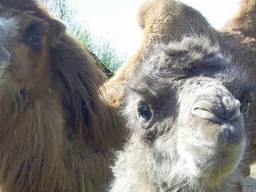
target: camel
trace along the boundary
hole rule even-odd
[[[130,133],[123,150],[117,153],[117,161],[113,168],[115,178],[110,188],[110,192],[193,192],[221,192],[228,191],[237,192],[241,190],[238,184],[240,180],[246,144],[246,135],[245,126],[247,122],[246,116],[249,106],[250,93],[253,92],[253,86],[247,78],[246,72],[230,61],[226,56],[222,54],[218,44],[210,42],[209,37],[199,36],[190,36],[178,41],[172,41],[167,44],[155,44],[150,53],[139,66],[134,75],[127,83],[124,98],[125,102],[123,112]]]
[[[124,64],[118,69],[114,76],[104,84],[105,89],[104,96],[111,107],[117,108],[121,106],[124,101],[125,89],[127,83],[134,75],[141,64],[150,53],[152,46],[156,43],[162,43],[166,44],[172,41],[179,41],[185,36],[189,36],[194,34],[207,36],[213,43],[218,43],[222,53],[231,57],[233,61],[239,65],[244,69],[246,69],[249,77],[255,84],[256,80],[255,76],[256,68],[256,0],[241,0],[241,7],[237,14],[228,22],[222,30],[215,30],[202,15],[197,10],[178,1],[172,0],[147,0],[141,7],[139,11],[138,18],[139,23],[144,32],[142,43],[138,51]],[[249,146],[246,153],[247,159],[247,166],[256,161],[256,127],[254,126],[256,122],[256,118],[254,109],[256,109],[256,103],[253,102],[247,117],[250,118],[250,124],[245,125],[249,136],[248,139]],[[244,173],[245,175],[249,174],[249,168],[245,168]],[[254,94],[252,94],[252,100]]]
[[[122,125],[113,108],[106,106],[102,93],[103,88],[99,88],[107,78],[100,68],[98,60],[87,50],[83,49],[71,36],[66,33],[64,25],[52,16],[34,0],[0,0],[0,62],[2,66],[0,84],[0,184],[1,192],[97,192],[102,190],[107,184],[111,176],[111,172],[108,165],[111,160],[112,150],[121,145],[122,139]]]

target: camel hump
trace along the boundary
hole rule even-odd
[[[213,32],[213,29],[206,19],[200,12],[193,8],[181,2],[173,0],[147,0],[142,5],[139,11],[138,16],[138,20],[139,24],[144,31],[144,35],[147,37],[150,36],[150,37],[154,36],[153,39],[157,39],[161,42],[167,43],[171,40],[181,40],[185,36],[190,36],[194,34],[202,35],[211,36]]]
[[[255,38],[256,36],[256,0],[241,0],[240,5],[240,7],[236,14],[229,20],[223,29],[224,32],[228,32],[240,34],[244,36],[245,37],[251,37]]]

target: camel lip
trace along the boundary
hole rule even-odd
[[[245,149],[245,142],[241,142],[241,144],[239,145],[230,145],[223,147],[217,149],[209,153],[205,153],[203,152],[195,159],[194,160],[195,165],[203,172],[204,172],[208,173],[206,175],[212,174],[217,171],[217,173],[219,169],[223,174],[224,175],[228,174],[234,170],[235,169],[236,169],[243,156]]]
[[[218,183],[223,181],[227,176],[237,168],[244,154],[246,144],[245,139],[238,145],[232,145],[232,144],[220,147],[213,145],[209,144],[204,147],[195,145],[185,144],[187,145],[180,146],[179,151],[181,151],[180,155],[181,159],[181,162],[185,162],[186,165],[192,175],[202,180],[210,185],[218,185]],[[192,155],[196,153],[196,156]]]
[[[195,137],[188,139],[186,139],[186,142],[182,142],[179,146],[184,150],[189,153],[193,153],[195,152],[200,156],[215,156],[215,157],[220,155],[220,158],[224,158],[228,156],[225,154],[241,153],[244,151],[240,149],[246,148],[245,147],[246,143],[246,138],[245,131],[243,127],[238,127],[234,126],[229,123],[224,123],[226,124],[220,125],[219,129],[223,131],[218,133],[215,137],[210,140],[205,140],[204,136],[201,138]]]
[[[240,126],[242,127],[238,127],[228,123],[223,125],[220,127],[224,130],[218,135],[217,140],[217,147],[224,148],[226,147],[239,145],[244,142],[245,138],[245,133],[243,125]]]
[[[205,144],[205,146],[203,148],[198,146],[199,145],[194,145],[190,142],[185,145],[185,150],[189,152],[193,151],[194,152],[196,151],[199,156],[201,155],[205,155],[205,153],[208,157],[208,155],[213,156],[223,155],[224,158],[225,154],[232,153],[238,149],[245,146],[246,141],[245,137],[241,137],[237,143],[233,143],[229,141],[226,143],[225,144],[221,143],[222,144],[217,143]]]

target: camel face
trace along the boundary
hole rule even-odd
[[[150,53],[149,58],[146,58],[134,78],[130,83],[127,92],[125,113],[127,117],[129,126],[132,132],[132,142],[136,143],[134,140],[142,142],[144,147],[149,151],[149,160],[145,160],[154,171],[152,173],[157,180],[171,189],[177,180],[191,183],[193,189],[205,189],[220,188],[224,182],[238,167],[241,161],[246,145],[244,114],[247,110],[248,106],[249,98],[243,95],[249,95],[251,87],[242,71],[241,71],[219,52],[218,46],[210,44],[206,38],[200,37],[193,37],[191,38],[186,38],[180,43],[171,43],[166,46],[160,46]],[[181,183],[180,188],[186,189]],[[205,188],[201,186],[206,186],[211,188]]]
[[[0,63],[4,68],[2,76],[2,79],[8,79],[23,89],[29,90],[36,86],[39,79],[43,80],[49,71],[49,65],[48,65],[50,58],[49,54],[51,49],[54,45],[54,42],[58,39],[61,34],[62,27],[59,22],[54,20],[46,21],[38,17],[34,16],[32,12],[22,12],[12,9],[8,8],[1,10],[0,19]]]
[[[14,11],[9,11],[1,13],[0,18],[0,27],[1,35],[0,39],[1,49],[1,59],[7,66],[19,68],[27,67],[33,63],[39,62],[41,55],[45,54],[43,49],[47,46],[45,43],[47,34],[46,33],[47,27],[43,20],[29,14],[16,12]]]
[[[238,79],[230,74],[221,72],[217,70],[212,72],[213,76],[210,75],[205,77],[193,77],[185,80],[181,87],[181,91],[178,96],[179,102],[178,101],[179,110],[176,122],[177,130],[177,152],[184,162],[190,163],[187,167],[192,175],[199,176],[215,184],[221,182],[228,175],[236,169],[239,164],[245,148],[245,140],[244,119],[240,109],[241,105],[239,99],[239,92],[247,87],[243,85],[234,85]],[[236,87],[234,93],[233,90],[232,86]],[[221,58],[218,62],[222,62]],[[216,77],[220,74],[220,78]],[[227,84],[232,83],[232,85]]]

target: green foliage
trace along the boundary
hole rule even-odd
[[[76,17],[76,13],[74,10],[74,6],[71,6],[72,2],[73,1],[67,0],[41,0],[55,15],[57,17],[65,23],[69,32],[81,43],[83,47],[89,50],[97,56],[97,57],[108,70],[113,72],[123,63],[125,58],[120,56],[112,46],[110,41],[106,40],[101,41],[100,43],[96,43],[89,31],[82,27],[81,25],[74,21],[75,15]]]
[[[89,49],[91,51],[92,51],[94,44],[93,46],[93,42],[90,34],[87,30],[83,29],[80,25],[80,27],[76,26],[71,32],[76,39],[81,43],[83,47]]]
[[[103,40],[103,41],[97,44],[95,42],[97,41],[93,40],[93,39],[91,34],[86,30],[81,27],[75,27],[71,32],[77,40],[81,43],[83,47],[89,50],[97,56],[97,57],[107,69],[113,72],[124,62],[124,58],[123,58],[120,56],[118,54],[111,44],[110,41]]]
[[[93,49],[92,50],[101,61],[107,69],[108,69],[113,72],[114,71],[124,62],[124,59],[119,56],[114,48],[112,47],[110,42],[109,41],[105,41],[100,45],[95,45]]]

